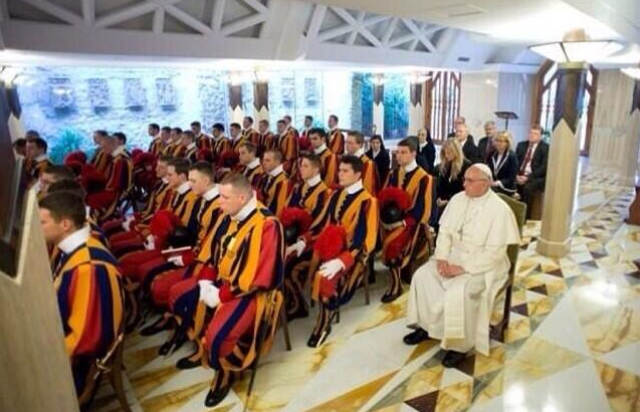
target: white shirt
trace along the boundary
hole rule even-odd
[[[270,176],[275,177],[279,175],[279,174],[283,172],[283,165],[280,165],[271,171],[269,173]]]
[[[305,182],[308,186],[313,187],[314,187],[322,181],[320,174],[317,174],[309,179]]]
[[[194,142],[193,142],[187,146],[187,150],[190,150],[196,147],[196,143]]]
[[[261,159],[257,158],[252,161],[246,166],[249,169],[253,169],[259,166],[260,164],[260,160]]]
[[[212,137],[215,142],[216,140],[216,142],[221,140],[227,137],[223,134],[220,135],[220,136],[216,138],[215,136]]]
[[[423,142],[425,143],[419,143],[419,148],[420,152],[425,147],[428,145],[428,142]]]
[[[405,166],[404,167],[405,172],[408,173],[412,172],[414,170],[418,167],[416,160],[414,159],[412,162]]]
[[[203,195],[203,197],[205,200],[206,201],[210,201],[219,195],[219,189],[217,184],[216,184]]]
[[[324,142],[321,146],[315,149],[314,148],[314,153],[318,155],[322,154],[326,149],[327,151],[327,147],[325,143]]]
[[[358,180],[358,181],[349,186],[345,189],[349,195],[353,194],[363,189],[363,187],[362,180]]]
[[[373,159],[374,159],[379,155],[381,151],[379,150],[377,151],[372,151]]]
[[[247,204],[241,208],[239,212],[231,217],[233,220],[238,221],[242,221],[246,219],[249,215],[252,212],[256,209],[257,205],[257,199],[255,195],[256,194],[254,194]]]
[[[177,192],[181,195],[187,192],[190,188],[190,181],[189,183],[188,181],[183,183],[178,187]]]
[[[115,158],[116,157],[119,155],[124,153],[126,149],[126,146],[122,145],[123,146],[119,146],[112,152],[111,156]]]
[[[533,143],[533,145],[531,149],[531,154],[528,162],[525,166],[525,167],[524,171],[527,176],[531,175],[532,171],[531,166],[534,155],[538,145],[539,145],[539,142],[535,143]],[[526,157],[526,153],[525,151],[525,155]],[[528,147],[527,150],[528,152]]]
[[[169,182],[167,177],[164,177],[161,179],[164,184],[168,184]]]
[[[86,243],[90,236],[90,228],[87,224],[86,226],[74,232],[58,244],[59,249],[66,254],[70,254],[84,243]]]
[[[44,161],[48,159],[48,155],[47,154],[43,154],[38,156],[34,159],[36,163],[37,162]]]
[[[355,152],[353,156],[360,157],[364,155],[365,153],[365,152],[364,148],[361,148]]]

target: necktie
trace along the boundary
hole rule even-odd
[[[533,144],[529,143],[527,151],[522,165],[521,166],[520,170],[520,174],[524,174],[527,166],[531,160],[533,148]]]

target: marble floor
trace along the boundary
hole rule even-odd
[[[542,257],[535,252],[541,222],[527,221],[514,287],[510,323],[504,342],[493,341],[490,356],[471,355],[456,369],[443,369],[440,363],[442,353],[434,340],[414,347],[402,344],[407,294],[392,304],[383,305],[378,302],[385,287],[386,272],[382,266],[376,266],[378,280],[373,287],[373,301],[367,306],[361,293],[343,310],[341,319],[322,348],[308,349],[305,344],[314,319],[300,320],[290,323],[294,349],[287,353],[280,331],[271,353],[261,361],[251,399],[246,398],[249,376],[248,372],[223,403],[210,411],[386,411],[536,411],[551,412],[574,411],[640,411],[640,227],[623,224],[632,195],[631,189],[617,186],[611,178],[587,174],[582,177],[575,214],[576,220],[570,256],[557,260]],[[167,358],[157,357],[157,350],[166,335],[143,338],[135,334],[127,338],[125,355],[127,396],[134,411],[163,412],[206,412],[203,402],[213,374],[210,370],[179,371],[173,367],[175,361],[191,350],[185,347]],[[103,384],[91,409],[100,412],[119,411],[119,406],[108,386]],[[502,302],[497,302],[496,314]]]

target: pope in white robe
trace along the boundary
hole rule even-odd
[[[519,244],[520,236],[515,217],[509,206],[491,190],[491,172],[486,165],[474,164],[465,173],[465,191],[453,196],[440,219],[440,229],[433,258],[415,272],[411,284],[407,316],[407,325],[417,330],[404,338],[407,344],[416,344],[430,337],[441,341],[441,347],[448,351],[442,364],[450,367],[462,361],[465,353],[473,349],[485,355],[489,355],[489,330],[491,313],[496,295],[508,279],[510,264],[507,254],[507,245]]]

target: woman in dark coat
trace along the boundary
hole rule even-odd
[[[492,171],[493,177],[493,190],[498,193],[502,193],[511,196],[517,191],[516,182],[516,178],[518,171],[518,162],[515,153],[511,150],[512,146],[510,133],[506,131],[501,131],[493,140],[495,151],[488,161],[488,165]]]
[[[385,148],[384,143],[380,135],[375,135],[369,140],[370,149],[365,153],[375,164],[379,179],[379,185],[381,186],[385,184],[390,170],[391,162],[390,156],[388,150]]]

